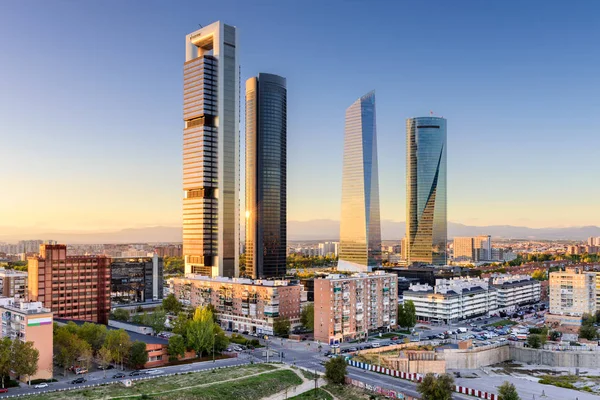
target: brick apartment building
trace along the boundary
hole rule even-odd
[[[373,331],[381,328],[392,329],[397,326],[398,284],[398,279],[397,275],[379,271],[372,274],[359,273],[348,276],[334,274],[322,279],[315,279],[314,284],[315,311],[314,322],[314,338],[322,342],[329,343],[340,342],[362,337]]]
[[[0,268],[0,293],[3,297],[7,297],[25,299],[27,294],[28,273],[20,271],[9,269]]]
[[[211,304],[216,308],[221,326],[225,329],[244,331],[273,335],[273,322],[276,317],[283,317],[289,319],[293,327],[299,324],[300,315],[307,298],[303,285],[281,280],[255,280],[239,278],[209,277],[197,275],[189,275],[184,278],[171,278],[170,283],[171,290],[179,300],[185,304],[195,307]]]
[[[28,258],[28,289],[29,301],[40,301],[45,308],[51,309],[54,314],[55,318],[82,320],[107,324],[110,307],[110,267],[111,259],[105,256],[68,256],[66,245],[40,245],[40,256]]]

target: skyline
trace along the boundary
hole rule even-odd
[[[475,4],[462,16],[460,8],[438,3],[435,7],[396,5],[395,9],[404,13],[428,10],[433,29],[404,37],[420,25],[408,19],[391,33],[386,27],[394,11],[375,3],[371,15],[361,15],[357,4],[319,5],[315,14],[283,7],[275,12],[282,19],[260,16],[260,9],[199,4],[190,8],[204,11],[200,22],[183,3],[173,7],[151,4],[143,11],[133,3],[106,8],[95,5],[3,4],[0,23],[7,61],[0,68],[7,79],[0,84],[2,95],[0,106],[0,168],[10,195],[0,197],[0,226],[36,226],[43,230],[105,230],[144,226],[181,225],[181,64],[184,59],[180,38],[198,25],[222,20],[239,28],[242,80],[263,70],[287,77],[289,95],[288,164],[289,220],[340,219],[344,108],[353,99],[375,86],[378,98],[381,218],[402,221],[405,214],[404,189],[404,119],[434,110],[450,119],[448,170],[448,220],[474,225],[523,225],[534,227],[600,225],[596,204],[600,189],[589,184],[598,140],[599,122],[579,115],[593,115],[599,105],[592,99],[599,80],[594,79],[599,57],[592,53],[594,35],[599,32],[588,6],[573,5],[567,11],[555,6],[524,9],[512,16],[508,7]],[[87,57],[80,57],[89,41],[78,32],[102,31],[104,38]],[[444,65],[423,65],[410,61],[437,51]],[[368,48],[378,62],[356,58],[356,48]],[[32,52],[29,41],[42,31],[47,40]],[[328,42],[295,37],[300,29],[310,38],[328,37]],[[147,41],[131,39],[142,30],[151,38]],[[140,58],[160,55],[140,69]],[[390,35],[411,40],[398,44]],[[565,189],[584,188],[585,194]],[[337,11],[341,21],[330,20]]]

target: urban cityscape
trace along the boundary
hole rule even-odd
[[[6,50],[0,119],[0,167],[5,178],[0,203],[0,398],[61,399],[214,399],[591,400],[600,397],[600,214],[592,174],[598,150],[597,121],[581,120],[583,100],[594,103],[585,113],[598,112],[598,102],[579,94],[594,88],[599,56],[589,51],[600,30],[593,16],[599,5],[540,4],[453,2],[416,5],[403,2],[259,3],[226,2],[143,3],[138,1],[77,3],[35,2],[0,5],[0,31]],[[569,150],[572,135],[557,125],[579,132],[586,149]],[[127,85],[139,75],[137,91]],[[564,176],[563,161],[573,168]],[[543,86],[556,81],[555,91]]]

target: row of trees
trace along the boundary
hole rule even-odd
[[[11,371],[18,376],[26,376],[30,382],[30,377],[36,373],[38,369],[39,351],[35,349],[32,342],[23,342],[19,340],[12,340],[8,337],[5,337],[0,340],[0,373],[3,389],[5,386],[5,378],[10,376]]]
[[[598,333],[598,328],[594,324],[600,323],[600,310],[594,315],[585,314],[582,318],[582,324],[579,331],[579,337],[589,340],[594,340],[600,338],[600,336]]]

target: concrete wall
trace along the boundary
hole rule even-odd
[[[481,367],[495,364],[510,360],[510,355],[509,346],[505,344],[503,345],[490,346],[466,350],[458,349],[445,349],[443,353],[446,363],[446,369],[477,369]]]
[[[510,357],[512,360],[530,364],[543,365],[554,367],[567,367],[600,368],[600,352],[596,351],[560,351],[536,349],[521,347],[510,346]]]

